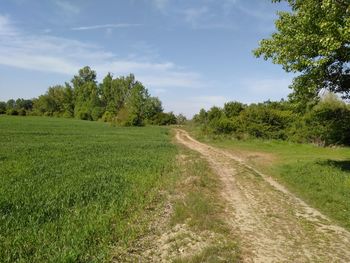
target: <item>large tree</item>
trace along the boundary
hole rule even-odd
[[[102,116],[103,112],[101,107],[100,96],[100,91],[98,88],[96,78],[96,72],[87,66],[79,70],[78,74],[74,76],[72,80],[74,95],[75,105],[74,112],[74,116],[77,118],[87,120],[96,120]]]
[[[339,94],[345,98],[350,98],[350,0],[272,0],[272,2],[287,2],[291,8],[291,12],[278,12],[279,17],[275,23],[277,32],[273,33],[271,38],[262,40],[259,47],[254,52],[257,57],[263,56],[266,59],[272,59],[273,63],[281,64],[287,72],[299,73],[292,85],[294,92],[292,96],[298,100],[309,99],[317,96],[320,90],[325,89]]]

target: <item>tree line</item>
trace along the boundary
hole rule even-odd
[[[202,132],[208,135],[228,135],[238,139],[254,138],[287,140],[300,143],[314,143],[321,146],[332,145],[350,145],[350,106],[340,99],[333,93],[329,93],[308,104],[302,111],[298,104],[294,103],[290,100],[287,101],[283,100],[275,102],[268,101],[261,103],[247,105],[239,102],[227,102],[222,109],[215,106],[208,110],[201,109],[199,113],[194,116],[193,121],[201,127]]]
[[[111,122],[126,126],[141,126],[146,124],[163,125],[182,123],[187,119],[182,115],[176,116],[171,112],[165,113],[162,106],[162,102],[156,97],[152,97],[142,83],[136,80],[133,74],[125,77],[115,77],[109,72],[104,78],[101,84],[96,81],[96,72],[87,66],[79,70],[78,74],[74,76],[70,83],[49,87],[46,93],[36,98],[30,100],[26,99],[11,99],[6,102],[0,102],[0,114],[17,115],[22,115],[51,116],[58,117],[75,118],[83,120],[101,120],[107,122]]]
[[[289,140],[299,142],[311,142],[323,145],[339,144],[344,145],[350,145],[350,106],[340,99],[350,99],[350,0],[270,0],[275,3],[286,2],[291,10],[277,12],[278,18],[275,22],[276,30],[270,37],[261,41],[258,48],[254,50],[255,56],[264,58],[282,66],[286,72],[298,73],[290,87],[292,91],[287,101],[273,102],[269,101],[262,103],[246,105],[239,102],[227,102],[223,108],[213,107],[207,111],[203,109],[194,117],[194,122],[200,125],[204,133],[211,134],[227,134],[239,139],[251,137],[256,138]],[[319,96],[323,93],[328,95]]]

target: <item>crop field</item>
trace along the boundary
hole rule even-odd
[[[325,147],[319,147],[309,144],[299,144],[281,141],[271,140],[238,140],[222,137],[213,138],[207,137],[203,137],[198,131],[191,129],[192,133],[202,140],[219,147],[228,149],[237,152],[241,151],[244,155],[249,156],[249,161],[267,174],[272,175],[289,188],[292,192],[296,193],[311,205],[330,217],[346,228],[350,230],[350,148],[346,147],[339,147],[335,148]],[[265,158],[259,158],[259,153],[264,153],[269,157]]]
[[[165,182],[177,151],[171,143],[168,129],[157,127],[131,128],[117,128],[104,123],[40,117],[16,117],[0,116],[0,262],[101,262],[109,259],[112,247],[117,243],[127,243],[138,235],[138,229],[129,225],[156,197],[158,191]]]

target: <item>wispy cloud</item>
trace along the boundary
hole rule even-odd
[[[59,8],[63,11],[67,13],[71,13],[76,14],[80,13],[80,9],[79,6],[73,4],[72,1],[56,0],[54,0],[54,2],[58,8]]]
[[[184,15],[185,19],[185,21],[189,23],[193,26],[197,26],[202,17],[207,14],[209,10],[207,6],[201,6],[203,7],[193,8],[189,8],[182,11]]]
[[[151,0],[152,3],[158,10],[163,11],[164,11],[167,6],[169,2],[169,0]]]
[[[147,61],[142,61],[126,59],[121,59],[116,53],[108,52],[98,46],[71,39],[44,35],[29,35],[19,29],[15,28],[8,17],[0,15],[0,64],[19,68],[70,75],[71,76],[77,72],[82,66],[89,65],[103,76],[108,72],[118,75],[123,75],[133,73],[143,82],[151,88],[160,88],[165,89],[170,87],[189,88],[194,88],[203,85],[200,74],[186,71],[173,63],[169,62],[155,62],[150,59]]]
[[[118,24],[110,24],[94,25],[88,26],[74,27],[70,29],[73,30],[78,31],[83,30],[87,30],[104,29],[122,28],[138,27],[142,25],[140,24],[136,24],[124,23],[120,23]]]
[[[13,24],[11,22],[8,16],[2,15],[0,15],[0,36],[4,36],[6,37],[13,36],[17,35],[17,31]]]

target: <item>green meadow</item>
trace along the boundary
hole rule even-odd
[[[98,262],[110,260],[113,248],[117,245],[126,245],[142,233],[142,222],[131,224],[141,218],[144,211],[157,197],[159,191],[168,179],[177,150],[171,142],[168,129],[159,127],[127,128],[113,127],[109,124],[68,119],[37,117],[20,117],[0,116],[0,262]]]

